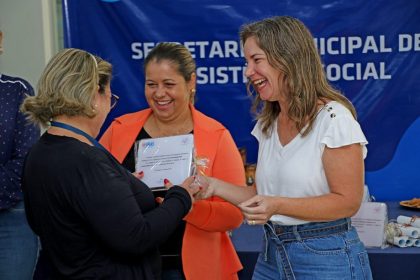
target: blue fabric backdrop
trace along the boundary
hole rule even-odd
[[[303,21],[312,32],[322,57],[329,80],[353,101],[359,115],[359,121],[369,141],[366,165],[366,181],[372,194],[379,200],[391,200],[408,199],[420,195],[420,67],[420,2],[416,0],[393,1],[389,0],[366,1],[362,0],[344,1],[279,0],[241,1],[201,0],[156,1],[114,0],[63,0],[63,7],[65,31],[65,46],[85,49],[110,61],[114,66],[114,77],[111,89],[121,97],[120,102],[107,119],[105,128],[115,116],[147,107],[144,97],[143,59],[154,45],[161,41],[179,42],[186,45],[194,55],[198,66],[197,108],[220,121],[230,130],[238,146],[247,148],[249,162],[256,162],[257,145],[250,133],[254,124],[250,111],[250,101],[245,93],[244,62],[238,39],[238,28],[244,23],[274,15],[291,15]]]

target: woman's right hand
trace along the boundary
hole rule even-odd
[[[196,199],[206,199],[215,195],[215,190],[217,183],[217,179],[215,178],[206,176],[198,175],[195,181],[196,183],[199,187],[199,191],[195,196]]]
[[[235,185],[229,183],[219,179],[213,177],[201,176],[198,181],[198,183],[200,190],[195,196],[196,199],[206,199],[213,196],[217,196],[231,203],[236,205],[247,200],[256,195],[256,191],[255,187],[242,187]]]

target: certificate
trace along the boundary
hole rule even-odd
[[[161,189],[164,185],[164,178],[170,180],[173,184],[178,185],[182,183],[186,178],[192,175],[193,169],[194,141],[192,134],[183,135],[146,139],[140,140],[137,145],[137,150],[135,159],[136,163],[135,167],[137,172],[141,171],[145,172],[142,181],[152,189]]]
[[[386,237],[385,232],[386,226],[388,219],[387,210],[387,206],[385,203],[373,202],[363,202],[359,210],[351,219],[352,224],[356,229],[361,240],[366,247],[381,247],[385,246],[386,240],[385,242]]]

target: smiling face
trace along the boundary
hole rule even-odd
[[[282,101],[287,101],[287,92],[288,92],[285,80],[285,76],[283,72],[271,66],[265,53],[258,45],[255,37],[251,36],[244,42],[244,53],[247,65],[245,74],[250,81],[262,100],[271,102]]]
[[[175,65],[168,60],[161,60],[158,62],[154,60],[148,63],[145,70],[145,97],[156,118],[160,120],[172,120],[183,114],[189,110],[190,96],[193,88],[195,88],[195,74],[188,83],[183,76],[178,71]]]

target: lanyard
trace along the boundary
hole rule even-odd
[[[99,148],[107,152],[108,152],[97,140],[85,132],[77,128],[65,123],[54,121],[52,121],[50,122],[51,126],[57,127],[71,131],[79,135],[86,137],[94,146]]]
[[[58,127],[71,131],[79,135],[81,135],[87,138],[94,146],[103,150],[114,162],[123,167],[105,147],[104,147],[94,138],[85,132],[77,128],[65,123],[55,121],[51,121],[50,124],[51,126]],[[131,174],[132,175],[130,171],[125,168],[122,168],[127,171],[126,172]]]

